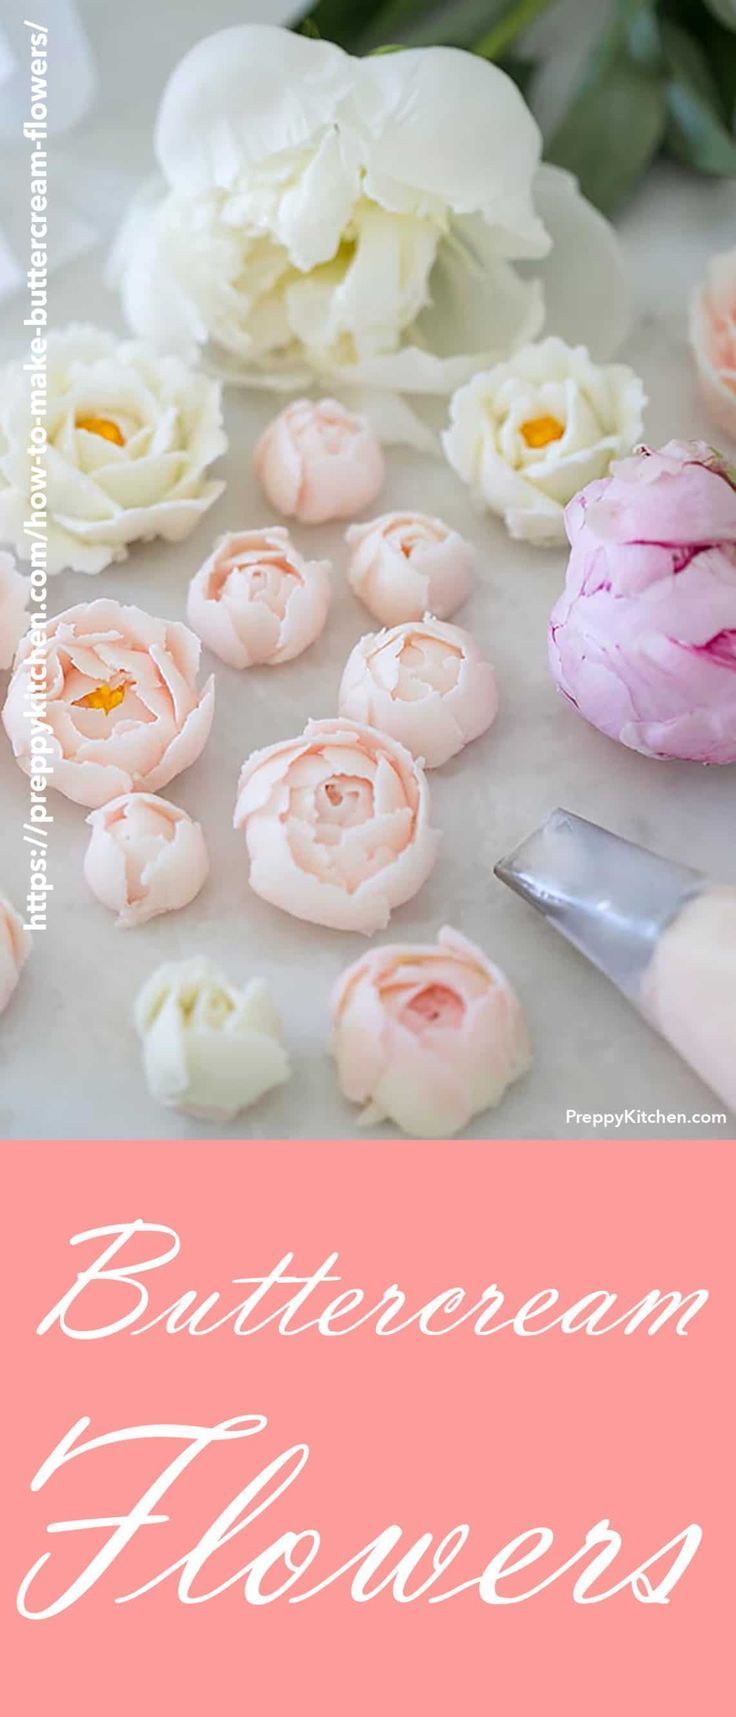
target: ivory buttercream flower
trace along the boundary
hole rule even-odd
[[[30,952],[31,937],[11,903],[0,889],[0,1014],[6,1008],[17,985],[21,970]]]
[[[616,464],[608,477],[587,487],[568,507],[566,516],[571,548],[565,588],[553,611],[550,624],[550,669],[559,688],[586,719],[608,736],[646,755],[726,764],[736,762],[736,476],[705,443],[673,441],[657,452],[642,447],[634,456]]]
[[[11,666],[17,645],[28,623],[26,612],[30,594],[30,581],[20,574],[11,555],[0,551],[0,672]]]
[[[467,598],[470,592],[475,555],[472,545],[438,518],[415,512],[392,512],[365,523],[351,526],[345,534],[351,552],[348,564],[348,579],[355,593],[374,616],[388,627],[409,620],[419,620],[429,612],[441,619],[449,617]]]
[[[235,827],[244,829],[250,860],[250,884],[257,894],[296,917],[333,928],[370,933],[387,925],[392,910],[415,895],[433,868],[439,837],[429,824],[429,792],[424,772],[403,746],[386,735],[355,722],[335,719],[309,722],[301,736],[254,753],[242,767],[235,811]]]
[[[477,375],[454,395],[450,409],[450,428],[442,435],[446,457],[483,506],[502,516],[511,535],[544,545],[565,541],[564,507],[584,484],[604,475],[613,459],[628,452],[641,435],[646,396],[641,381],[627,365],[595,365],[584,346],[568,347],[562,340],[551,337],[519,350],[509,361]]]
[[[84,861],[84,874],[89,886],[100,902],[118,914],[117,923],[122,928],[143,924],[156,915],[184,907],[198,894],[208,874],[209,861],[202,827],[183,810],[152,793],[126,793],[92,812],[87,821],[92,830]]]
[[[607,223],[582,199],[571,176],[540,164],[541,135],[517,88],[499,68],[481,57],[442,47],[355,59],[331,43],[265,25],[223,29],[195,46],[176,67],[163,96],[154,138],[163,181],[131,211],[111,258],[110,280],[121,288],[126,318],[140,334],[188,350],[207,345],[232,374],[296,390],[318,377],[407,392],[447,392],[479,368],[538,334],[546,315],[552,330],[596,341],[609,352],[624,332],[626,295],[617,243]],[[537,260],[534,278],[522,278],[514,264]]]
[[[423,621],[405,623],[390,630],[364,636],[354,648],[345,667],[339,694],[339,714],[372,726],[398,740],[427,767],[439,767],[490,726],[498,710],[498,696],[494,671],[468,632],[426,615]]]
[[[150,976],[137,997],[134,1020],[142,1043],[145,1076],[152,1095],[164,1106],[206,1121],[228,1121],[274,1087],[285,1082],[291,1073],[283,1040],[281,1022],[264,981],[255,978],[242,990],[235,987],[210,959],[197,957],[175,964],[162,965]]]
[[[269,424],[254,450],[254,468],[269,500],[280,514],[296,517],[300,522],[313,524],[355,515],[374,501],[382,486],[385,470],[383,453],[378,439],[366,420],[330,399],[316,401],[306,399],[293,401]]]
[[[279,526],[261,530],[233,532],[223,537],[190,583],[186,617],[199,638],[227,664],[240,669],[263,663],[275,665],[291,660],[308,648],[323,631],[331,598],[330,562],[308,560],[293,546],[287,531]]]
[[[201,644],[186,625],[154,618],[138,608],[105,598],[71,608],[49,620],[45,656],[45,701],[41,717],[48,727],[47,744],[51,784],[75,802],[94,809],[132,790],[158,791],[198,758],[209,736],[214,710],[214,680],[210,678],[200,693],[195,686]],[[17,760],[27,774],[32,774],[34,750],[28,712],[33,706],[37,667],[31,634],[21,641],[3,712],[3,721]]]
[[[440,931],[435,945],[390,945],[367,952],[341,976],[333,995],[333,1048],[341,1091],[351,1101],[365,1106],[359,1122],[370,1126],[388,1120],[415,1137],[448,1137],[459,1131],[477,1114],[499,1102],[509,1084],[527,1071],[531,1060],[526,1025],[519,1001],[504,974],[475,945],[447,926]]]
[[[690,332],[702,395],[714,422],[730,436],[736,440],[736,246],[731,251],[712,257],[704,280],[691,300]]]
[[[225,449],[219,383],[191,370],[179,357],[165,356],[138,342],[120,341],[106,331],[78,324],[48,337],[47,450],[37,459],[33,452],[31,398],[23,359],[12,362],[0,376],[0,539],[12,542],[21,556],[29,552],[24,526],[30,515],[34,471],[45,467],[48,508],[47,569],[51,575],[66,569],[97,574],[111,562],[125,558],[130,542],[160,537],[177,542],[187,535],[224,489],[224,482],[207,480],[206,469]]]

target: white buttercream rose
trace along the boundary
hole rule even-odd
[[[544,321],[561,334],[576,329],[610,351],[623,332],[623,276],[616,241],[606,222],[580,196],[570,175],[540,165],[541,135],[517,88],[499,68],[477,56],[442,47],[355,59],[333,44],[267,26],[243,26],[221,31],[196,45],[177,66],[164,93],[156,129],[156,151],[164,182],[131,212],[111,258],[110,279],[120,287],[129,324],[148,337],[188,350],[209,344],[232,373],[295,389],[316,376],[402,391],[448,392],[480,367],[537,335]],[[524,279],[514,265],[531,260],[539,265]]]
[[[450,409],[450,426],[442,438],[447,459],[482,505],[503,516],[511,536],[542,544],[565,542],[564,507],[585,484],[604,476],[613,460],[629,452],[641,436],[646,395],[641,381],[627,365],[595,365],[584,347],[570,347],[557,338],[551,337],[518,351],[509,361],[477,375],[454,395]]]
[[[291,1071],[283,1043],[281,1023],[264,981],[254,978],[244,990],[237,989],[208,958],[197,957],[158,968],[143,986],[135,1005],[135,1022],[142,1045],[145,1076],[151,1093],[162,1105],[206,1121],[228,1121],[274,1087],[286,1081]]]
[[[17,985],[21,970],[28,956],[31,946],[31,937],[11,903],[0,889],[0,1014],[4,1011]]]
[[[48,337],[47,446],[45,457],[48,509],[48,573],[54,574],[66,569],[97,574],[113,561],[125,559],[129,543],[159,536],[177,542],[187,535],[223,490],[224,482],[207,480],[206,468],[226,450],[219,385],[173,356],[162,356],[140,342],[119,341],[110,332],[75,324]],[[0,539],[13,543],[21,556],[29,552],[24,526],[32,511],[31,400],[24,360],[16,360],[0,376]]]

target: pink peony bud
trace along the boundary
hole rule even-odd
[[[187,813],[154,794],[127,793],[92,812],[87,819],[92,831],[84,862],[84,873],[89,886],[100,902],[118,914],[118,926],[129,927],[144,923],[156,915],[184,907],[198,894],[208,874],[209,862],[202,828]]]
[[[498,710],[498,697],[494,671],[468,632],[427,615],[423,621],[411,621],[384,632],[364,636],[353,649],[345,668],[339,694],[340,714],[380,729],[405,745],[427,768],[439,767],[490,726]]]
[[[509,1084],[528,1069],[531,1059],[524,1016],[513,989],[502,972],[479,949],[454,930],[443,927],[435,945],[394,945],[370,950],[344,973],[333,994],[333,1047],[341,1090],[348,1099],[365,1106],[360,1122],[373,1125],[388,1119],[415,1137],[447,1137],[464,1128],[475,1115],[499,1102]]]
[[[231,533],[223,537],[190,583],[186,617],[199,638],[225,662],[239,670],[263,663],[277,665],[297,657],[321,634],[326,620],[331,594],[328,561],[307,561],[294,546],[283,526],[268,529]]]
[[[715,256],[710,261],[705,280],[694,294],[691,302],[690,333],[702,395],[715,423],[736,441],[736,246],[727,253]]]
[[[611,476],[588,485],[566,508],[566,522],[571,548],[565,590],[553,610],[550,625],[550,667],[557,685],[583,716],[602,732],[645,755],[725,764],[736,762],[736,476],[705,443],[673,441],[657,452],[645,448],[613,466]]]
[[[254,470],[270,502],[283,516],[292,516],[304,523],[319,523],[356,514],[374,501],[384,481],[385,469],[382,447],[366,420],[350,412],[333,399],[314,401],[302,399],[291,402],[269,425],[254,450]]]

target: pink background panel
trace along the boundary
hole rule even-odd
[[[6,1215],[4,1323],[14,1381],[5,1403],[3,1579],[5,1709],[14,1717],[215,1717],[374,1717],[540,1717],[725,1717],[733,1708],[729,1594],[733,1556],[733,1421],[725,1390],[732,1357],[734,1151],[728,1144],[313,1143],[33,1143],[2,1148],[2,1185]],[[94,1250],[68,1247],[72,1233],[138,1216],[172,1225],[183,1239],[180,1258],[147,1278],[156,1310],[190,1287],[226,1290],[231,1277],[263,1274],[288,1249],[304,1274],[337,1249],[343,1287],[362,1286],[374,1297],[396,1280],[417,1304],[455,1283],[474,1293],[498,1281],[513,1312],[538,1289],[556,1285],[565,1303],[605,1286],[631,1306],[650,1288],[710,1289],[710,1302],[680,1339],[669,1326],[658,1335],[476,1339],[468,1329],[433,1341],[414,1331],[383,1341],[367,1330],[339,1340],[265,1334],[238,1340],[229,1328],[200,1340],[155,1332],[83,1344],[33,1330]],[[112,1601],[182,1553],[250,1474],[296,1440],[311,1444],[311,1462],[286,1496],[220,1556],[219,1579],[283,1530],[318,1526],[324,1541],[310,1584],[395,1520],[412,1538],[469,1521],[471,1541],[442,1584],[472,1577],[512,1536],[542,1522],[554,1528],[561,1562],[604,1515],[623,1534],[622,1575],[693,1520],[704,1528],[704,1543],[666,1607],[639,1605],[628,1591],[597,1607],[573,1604],[570,1576],[518,1608],[487,1607],[473,1590],[443,1605],[398,1605],[386,1594],[361,1607],[350,1601],[345,1581],[302,1606],[249,1607],[237,1586],[201,1607],[180,1605],[172,1581],[130,1605]],[[94,1434],[139,1421],[207,1422],[257,1411],[269,1416],[262,1436],[208,1455],[163,1505],[172,1523],[148,1530],[79,1605],[53,1620],[31,1624],[14,1614],[18,1581],[45,1548],[55,1557],[36,1590],[51,1595],[91,1554],[92,1534],[46,1537],[47,1520],[125,1509],[161,1458],[138,1448],[75,1463],[34,1496],[29,1480],[62,1433],[84,1413]]]

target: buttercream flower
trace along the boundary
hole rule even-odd
[[[316,402],[303,398],[288,405],[267,428],[254,449],[254,468],[268,498],[280,514],[297,517],[303,523],[318,523],[355,514],[375,500],[386,473],[381,445],[366,420],[328,398]]]
[[[436,517],[414,512],[392,512],[365,523],[352,525],[345,534],[351,552],[348,565],[348,579],[355,593],[374,616],[388,627],[408,620],[420,620],[427,611],[444,620],[466,600],[470,592],[475,555],[471,544]]]
[[[17,645],[27,625],[27,615],[26,611],[30,593],[30,582],[19,573],[12,556],[0,551],[0,672],[11,666]]]
[[[117,924],[124,928],[142,924],[157,915],[186,906],[198,894],[208,874],[209,861],[202,827],[184,811],[152,793],[125,793],[92,812],[87,821],[92,830],[84,862],[84,874],[89,886],[100,902],[118,914]]]
[[[212,35],[190,51],[172,73],[159,112],[154,141],[163,182],[133,208],[109,264],[129,321],[140,334],[187,350],[208,345],[231,374],[297,390],[318,377],[401,391],[446,393],[484,364],[496,360],[539,332],[545,315],[553,331],[599,341],[610,352],[624,331],[626,291],[617,242],[608,224],[583,200],[569,174],[540,165],[541,135],[517,88],[499,68],[478,56],[442,47],[355,59],[332,43],[265,26],[240,26]],[[515,264],[535,262],[534,278],[522,278]]]
[[[551,337],[519,350],[509,361],[477,375],[454,395],[450,409],[450,426],[442,438],[447,459],[482,505],[503,516],[511,536],[547,545],[565,540],[564,507],[584,484],[603,476],[614,458],[628,452],[640,436],[646,398],[641,380],[625,365],[597,366],[583,346],[570,347],[558,338]]]
[[[229,1121],[271,1089],[287,1081],[291,1069],[283,1042],[281,1022],[264,981],[254,978],[243,991],[234,986],[213,962],[203,956],[159,967],[142,987],[135,1004],[135,1022],[142,1045],[145,1076],[152,1095],[164,1106],[206,1121]]]
[[[6,1008],[17,985],[21,970],[30,952],[31,938],[19,916],[6,896],[0,890],[0,1014]]]
[[[568,507],[566,516],[571,548],[565,590],[554,608],[550,626],[550,666],[558,687],[587,720],[607,735],[646,755],[726,764],[736,762],[736,476],[705,443],[673,441],[657,452],[643,447],[634,456],[616,464],[609,477],[586,488]]]
[[[51,784],[75,802],[94,809],[132,790],[158,791],[198,758],[209,736],[214,710],[214,680],[210,678],[200,693],[195,685],[200,655],[200,642],[184,624],[156,619],[136,607],[102,599],[73,607],[49,620],[45,661],[46,698],[43,713]],[[31,634],[20,643],[2,717],[18,762],[28,775],[33,773],[34,746],[28,712],[33,706],[37,667]]]
[[[694,294],[691,302],[690,333],[702,393],[714,422],[736,440],[736,246],[731,251],[712,257],[704,281]]]
[[[223,482],[206,480],[207,466],[225,451],[219,384],[189,369],[180,358],[158,354],[141,343],[119,341],[110,332],[75,324],[48,338],[47,449],[38,456],[32,450],[32,401],[23,359],[9,364],[0,376],[0,539],[12,542],[21,556],[28,553],[24,526],[30,515],[34,469],[45,469],[48,507],[47,570],[52,575],[66,568],[92,574],[125,557],[129,543],[158,537],[177,542],[187,535],[224,489]]]
[[[498,696],[494,671],[468,632],[426,616],[422,622],[407,622],[388,631],[364,636],[354,648],[345,667],[339,694],[339,714],[389,733],[428,767],[439,767],[490,726],[498,710]]]
[[[212,554],[189,584],[187,619],[201,640],[227,664],[240,669],[263,663],[277,665],[297,657],[314,642],[324,628],[331,596],[329,561],[308,561],[293,545],[285,528],[233,532],[220,539]]]
[[[440,929],[436,945],[391,945],[367,952],[341,976],[333,995],[333,1048],[341,1091],[351,1101],[364,1105],[360,1123],[373,1126],[388,1119],[414,1137],[448,1137],[459,1131],[477,1114],[499,1102],[509,1084],[529,1069],[531,1059],[526,1025],[518,999],[504,974],[475,946],[452,928]]]
[[[250,860],[250,884],[257,894],[296,917],[333,928],[371,933],[387,925],[392,910],[415,895],[432,870],[440,838],[429,824],[429,792],[424,772],[401,744],[369,727],[345,720],[310,721],[301,736],[254,753],[242,766],[234,822],[245,834]]]

